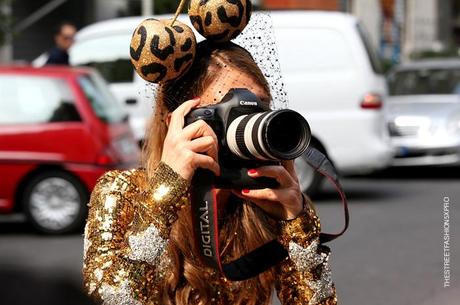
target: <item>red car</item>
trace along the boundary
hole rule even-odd
[[[109,91],[103,79],[93,70],[85,68],[51,67],[38,68],[26,67],[0,67],[0,213],[24,212],[30,221],[38,230],[48,233],[66,233],[82,227],[86,217],[86,204],[97,179],[107,170],[115,168],[128,168],[137,166],[140,154],[139,149],[128,123],[127,115]]]

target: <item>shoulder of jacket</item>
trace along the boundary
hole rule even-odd
[[[95,188],[104,188],[105,191],[110,192],[119,192],[124,193],[139,192],[142,187],[144,186],[144,182],[146,178],[145,170],[142,168],[133,168],[135,169],[123,170],[112,170],[108,171],[101,176],[98,180]]]

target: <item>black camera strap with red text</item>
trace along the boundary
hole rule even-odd
[[[248,279],[253,277],[267,270],[271,267],[276,265],[289,255],[287,250],[275,239],[237,259],[224,265],[221,259],[219,244],[218,217],[216,194],[214,186],[214,177],[213,173],[207,170],[198,169],[195,173],[192,182],[192,216],[196,243],[205,263],[211,267],[220,270],[223,275],[230,280],[237,281]],[[328,159],[320,152],[313,148],[308,148],[304,155],[300,156],[313,168],[332,182],[337,190],[340,194],[343,203],[345,216],[345,225],[341,232],[336,234],[324,233],[320,233],[320,243],[328,242],[340,236],[346,231],[349,221],[349,216],[347,202],[345,194],[339,182],[337,173]]]

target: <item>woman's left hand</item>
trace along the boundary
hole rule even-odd
[[[284,161],[283,160],[282,165],[265,166],[249,170],[248,175],[253,178],[264,177],[268,177],[276,179],[279,184],[279,187],[275,189],[268,189],[250,190],[244,189],[240,191],[234,190],[233,193],[243,199],[247,199],[254,203],[270,215],[279,219],[288,220],[294,219],[302,212],[303,206],[303,196],[300,190],[298,179],[294,167],[294,160]]]

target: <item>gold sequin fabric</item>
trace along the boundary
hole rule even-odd
[[[156,305],[162,304],[161,291],[162,284],[170,272],[170,257],[168,252],[169,232],[182,206],[190,204],[189,184],[166,164],[161,163],[151,177],[147,178],[145,170],[141,168],[128,171],[110,171],[100,178],[91,195],[88,220],[85,228],[83,276],[86,291],[97,303],[109,305],[145,304]],[[280,231],[279,240],[289,252],[289,257],[276,266],[278,277],[274,283],[279,299],[283,305],[310,304],[325,304],[329,305],[337,303],[335,288],[332,282],[329,262],[330,252],[328,248],[318,243],[319,229],[319,220],[313,208],[308,204],[303,214],[293,220],[280,222]],[[212,296],[211,304],[216,305],[231,304],[234,299],[245,287],[245,282],[230,282],[213,269],[206,268],[202,271],[209,279],[209,290]]]

